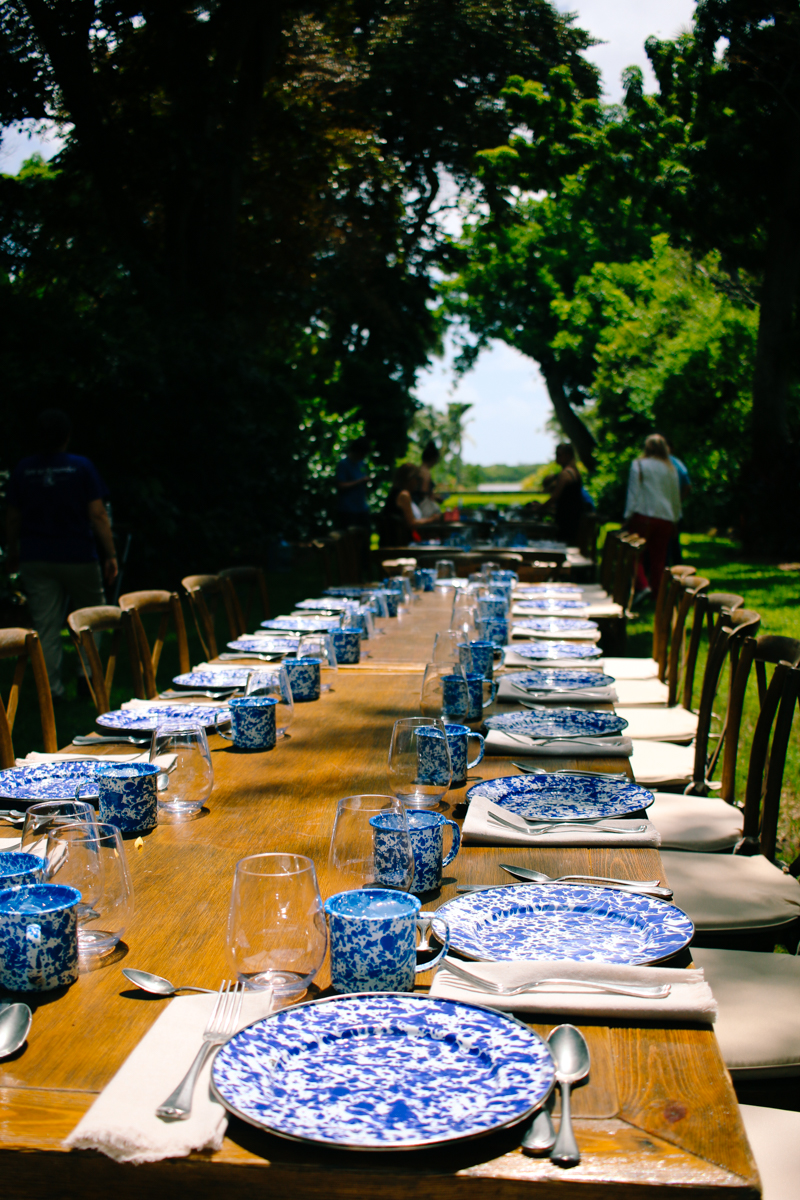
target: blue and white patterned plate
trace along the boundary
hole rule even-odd
[[[328,596],[343,597],[359,600],[364,591],[373,590],[365,587],[343,586],[334,586],[324,589],[324,595]]]
[[[542,738],[599,737],[617,735],[627,727],[628,721],[614,713],[566,707],[537,712],[531,710],[494,715],[486,718],[485,723],[488,728]]]
[[[149,708],[139,707],[129,710],[117,710],[104,713],[96,718],[96,724],[109,729],[150,732],[156,728],[159,718],[170,720],[184,720],[199,723],[207,728],[230,721],[230,709],[224,705],[211,705],[184,703],[162,704]]]
[[[545,669],[541,670],[515,672],[503,677],[520,688],[534,692],[574,690],[609,687],[615,683],[615,678],[598,671],[582,671],[575,669]]]
[[[514,591],[525,596],[538,597],[558,596],[573,597],[581,597],[582,589],[575,585],[541,584],[543,585],[516,585]]]
[[[176,687],[199,688],[211,690],[218,689],[227,689],[245,687],[249,674],[257,667],[233,667],[223,670],[196,670],[173,677],[173,683]]]
[[[274,637],[256,635],[252,636],[243,636],[233,641],[226,643],[229,649],[246,653],[290,654],[296,651],[299,644],[299,638],[294,637]]]
[[[579,619],[570,619],[548,618],[514,618],[513,626],[536,632],[544,632],[568,634],[570,632],[594,632],[598,630],[598,624],[594,621]]]
[[[530,1114],[553,1090],[554,1070],[549,1050],[536,1033],[509,1015],[475,1005],[412,994],[366,993],[330,998],[284,1009],[240,1031],[217,1052],[212,1071],[212,1089],[228,1110],[255,1126],[293,1140],[359,1150],[411,1149],[480,1136],[511,1125]]]
[[[31,801],[65,799],[74,799],[78,788],[82,800],[98,799],[99,790],[96,778],[97,762],[77,761],[75,763],[61,762],[14,767],[0,772],[0,797],[16,801]]]
[[[502,777],[475,784],[467,791],[467,802],[480,797],[525,818],[552,820],[597,820],[638,812],[650,806],[654,800],[653,793],[636,784],[569,774],[553,773],[547,775]]]
[[[334,597],[311,599],[302,600],[294,606],[300,610],[312,610],[319,609],[329,611],[347,611],[360,608],[358,601],[349,599],[342,599]]]
[[[460,895],[436,910],[448,919],[452,948],[475,960],[524,960],[555,959],[635,965],[661,961],[686,947],[695,930],[689,917],[675,906],[657,898],[594,886],[522,884]]]
[[[506,649],[524,658],[539,660],[559,660],[568,658],[581,659],[593,659],[601,656],[601,650],[595,644],[585,644],[570,642],[534,641],[511,645]]]
[[[588,607],[582,599],[554,598],[528,599],[521,602],[518,607],[526,611],[537,612],[549,612],[579,610]]]
[[[335,630],[340,628],[341,622],[340,617],[332,616],[296,616],[286,615],[261,622],[261,627],[270,630],[286,630],[292,632],[315,632]]]

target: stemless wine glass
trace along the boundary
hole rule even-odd
[[[245,691],[245,696],[272,696],[278,701],[275,710],[277,738],[284,737],[294,717],[294,705],[290,681],[286,667],[277,663],[275,668],[268,668],[251,671],[248,676]]]
[[[447,661],[435,663],[428,663],[425,668],[420,695],[420,712],[427,717],[441,717],[451,721],[460,721],[466,718],[469,708],[469,696],[465,669],[460,661]]]
[[[277,996],[295,996],[307,990],[322,965],[327,947],[327,929],[314,864],[307,856],[284,853],[263,853],[242,858],[236,865],[227,923],[226,956],[231,967],[247,989],[262,990],[271,987]]]
[[[329,634],[321,633],[310,633],[300,637],[296,655],[297,659],[304,657],[316,658],[320,660],[321,691],[327,691],[331,690],[333,680],[338,671],[338,665],[332,638]]]
[[[95,809],[87,802],[76,799],[61,799],[40,802],[30,806],[25,814],[19,850],[45,857],[48,833],[57,827],[78,822],[94,823],[96,819]]]
[[[158,814],[160,823],[172,823],[197,816],[213,790],[214,774],[206,732],[201,724],[187,720],[159,718],[152,736],[148,760],[162,768],[158,777]]]
[[[452,579],[455,575],[455,566],[453,560],[444,559],[440,559],[435,562],[436,575],[437,581],[444,579]]]
[[[74,887],[82,894],[78,908],[78,956],[89,963],[111,952],[122,937],[131,920],[134,908],[133,891],[121,834],[115,825],[104,823],[90,824],[82,822],[53,828],[48,835],[46,855],[47,861],[46,873],[47,881]]]
[[[385,887],[408,892],[413,882],[414,863],[406,811],[400,800],[394,796],[374,795],[357,795],[343,798],[338,801],[328,860],[328,887],[332,893],[368,887]],[[392,827],[392,848],[391,861],[375,861],[375,819],[383,823],[388,820]]]
[[[449,746],[443,720],[433,717],[412,717],[395,720],[389,749],[388,770],[392,790],[407,808],[435,808],[450,786],[452,771]]]
[[[463,639],[462,631],[456,627],[440,631],[435,634],[432,653],[432,662],[452,662],[456,663],[460,661],[458,645]]]

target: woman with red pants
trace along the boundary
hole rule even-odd
[[[668,444],[663,436],[653,433],[645,441],[644,456],[631,463],[625,512],[628,531],[644,537],[649,561],[649,582],[640,559],[637,575],[637,599],[641,599],[650,592],[657,593],[666,563],[668,546],[675,533],[681,510],[679,478],[670,458]]]

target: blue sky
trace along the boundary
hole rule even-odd
[[[467,428],[465,461],[482,464],[548,461],[555,440],[544,428],[552,409],[536,365],[505,344],[496,343],[482,354],[474,369],[457,382],[452,371],[453,349],[449,344],[442,359],[420,376],[416,395],[424,403],[444,408],[451,399],[474,405]],[[577,13],[577,23],[605,42],[587,53],[601,69],[607,99],[620,100],[620,74],[627,65],[638,64],[644,70],[646,89],[655,91],[655,83],[643,49],[645,39],[652,34],[667,39],[691,24],[695,0],[578,0],[556,4],[561,10]],[[55,134],[28,136],[28,130],[14,129],[5,132],[0,149],[0,172],[15,174],[26,157],[37,151],[47,159],[58,150],[59,140]]]

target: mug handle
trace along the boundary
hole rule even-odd
[[[484,709],[494,702],[497,693],[498,683],[495,681],[484,680],[484,685],[489,682],[489,698],[482,701],[482,707]]]
[[[438,966],[449,950],[450,938],[450,932],[448,923],[444,917],[438,917],[435,913],[431,915],[431,921],[436,920],[440,921],[444,927],[445,933],[442,950],[433,960],[420,964],[418,963],[415,968],[415,975],[432,969]],[[436,937],[441,937],[437,932]]]
[[[225,739],[233,742],[234,738],[232,734],[223,732],[218,726],[215,726],[214,732],[221,736]]]
[[[483,736],[479,733],[472,731],[468,734],[468,738],[474,738],[478,739],[479,745],[479,752],[478,757],[471,762],[468,761],[467,766],[468,771],[480,764],[484,757],[485,749],[485,744]]]
[[[27,972],[29,982],[41,975],[41,968],[40,959],[42,947],[42,934],[41,925],[37,923],[32,923],[25,928]]]
[[[442,863],[443,868],[450,864],[459,852],[461,841],[461,831],[458,825],[453,821],[447,818],[443,818],[452,830],[452,842],[450,852],[443,858]]]

